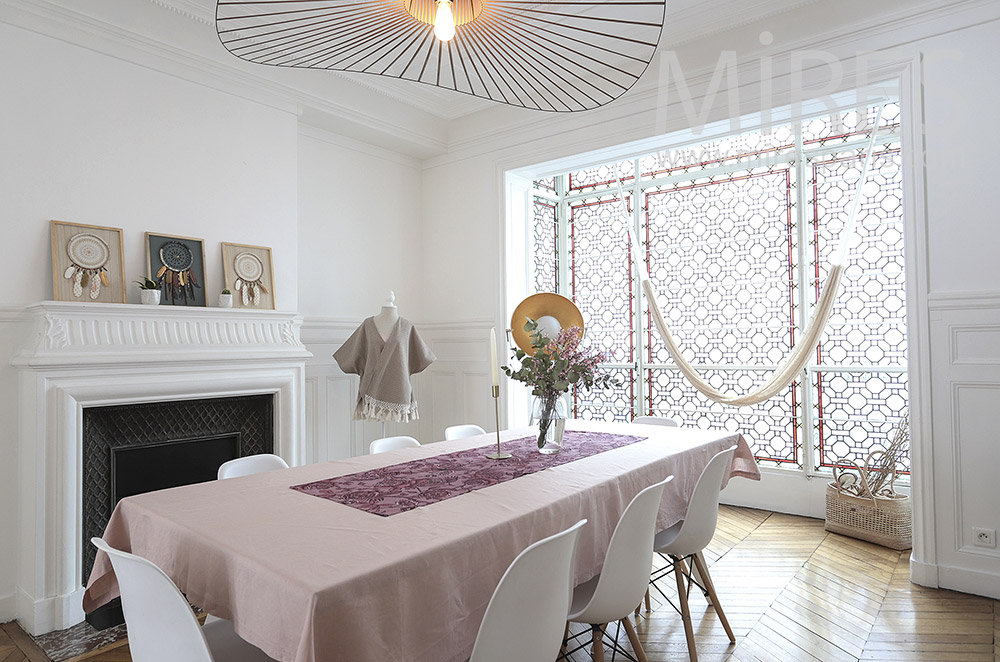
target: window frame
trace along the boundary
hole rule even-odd
[[[719,176],[782,164],[794,169],[796,185],[794,195],[798,258],[795,270],[795,314],[792,327],[799,338],[811,319],[813,276],[807,272],[814,267],[810,255],[809,183],[812,179],[810,159],[867,147],[869,136],[867,131],[843,137],[844,142],[807,144],[802,135],[803,124],[814,118],[831,114],[827,111],[802,116],[783,123],[794,126],[794,147],[789,151],[746,160],[742,158],[694,173],[684,171],[646,178],[640,172],[640,162],[651,150],[627,159],[603,160],[608,163],[631,161],[636,175],[622,184],[622,193],[633,201],[630,220],[637,237],[643,232],[647,195],[658,187],[678,182],[690,182],[698,177]],[[830,467],[821,465],[818,446],[822,432],[817,426],[815,386],[821,373],[870,373],[909,374],[912,347],[908,347],[906,364],[901,366],[863,364],[823,365],[815,355],[795,380],[799,408],[794,412],[798,461],[785,461],[786,467],[769,460],[765,468],[802,473],[811,477],[830,477]],[[569,170],[564,168],[558,174],[549,176],[555,183],[555,192],[530,187],[529,200],[542,199],[555,205],[557,229],[558,292],[570,297],[569,210],[572,203],[605,195],[617,198],[616,187],[594,185],[577,192],[568,192]],[[604,368],[634,370],[631,406],[635,416],[648,415],[649,370],[679,370],[674,364],[648,361],[647,327],[648,305],[638,279],[632,276],[634,355],[633,363],[603,363]],[[698,363],[699,370],[751,371],[765,373],[773,370],[773,366]],[[888,142],[899,143],[902,150],[903,129],[898,124],[877,130],[876,146]],[[743,127],[736,131],[715,134],[686,144],[671,145],[662,149],[679,149],[750,132],[754,127]],[[529,250],[527,265],[529,283],[534,279],[534,251]],[[911,302],[904,285],[903,299],[908,307]],[[904,235],[906,230],[905,212],[901,219]],[[527,224],[534,224],[534,216],[528,215]],[[912,402],[912,391],[908,388],[908,402]],[[901,476],[900,482],[908,483],[908,476]],[[898,104],[900,100],[893,98],[888,102]],[[904,266],[904,279],[910,268]]]

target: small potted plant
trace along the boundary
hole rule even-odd
[[[229,289],[223,289],[218,298],[218,307],[227,309],[232,308],[233,304],[233,295]]]
[[[141,303],[147,305],[158,305],[160,302],[161,293],[158,282],[145,277],[140,281],[133,281],[140,287]]]

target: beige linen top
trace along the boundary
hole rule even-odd
[[[353,419],[399,422],[418,420],[417,402],[410,383],[410,375],[418,373],[428,367],[436,358],[409,320],[399,317],[387,339],[383,340],[376,327],[373,317],[368,317],[333,355],[341,369],[347,374],[358,374],[361,378]]]

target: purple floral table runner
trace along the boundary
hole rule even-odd
[[[380,516],[389,516],[452,498],[473,491],[641,441],[643,437],[594,432],[565,431],[563,450],[553,455],[539,454],[535,437],[525,437],[502,443],[502,449],[514,457],[504,460],[491,460],[485,456],[495,444],[411,461],[385,467],[294,486],[291,489],[346,505]]]

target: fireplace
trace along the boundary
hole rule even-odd
[[[20,542],[16,618],[34,635],[73,626],[84,619],[80,600],[96,553],[88,539],[101,535],[117,500],[131,494],[214,478],[219,464],[234,457],[272,451],[294,466],[310,461],[304,423],[305,359],[311,356],[298,338],[302,319],[294,313],[208,308],[62,302],[46,302],[26,308],[34,326],[12,363],[20,370],[19,489],[18,537]]]
[[[216,479],[217,471],[222,463],[242,456],[273,452],[273,395],[257,395],[220,398],[143,403],[83,409],[82,575],[88,578],[97,552],[89,541],[93,537],[101,537],[113,510],[120,499],[137,494]],[[87,621],[101,629],[122,622],[119,604],[113,604],[87,616]]]

